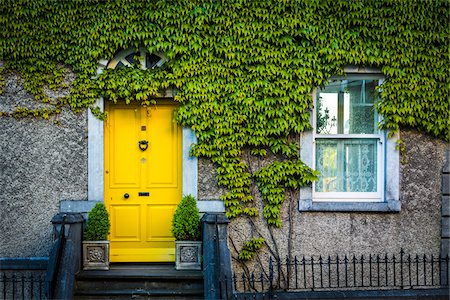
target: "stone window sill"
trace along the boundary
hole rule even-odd
[[[372,212],[389,213],[393,213],[400,212],[401,208],[401,203],[397,200],[388,200],[385,202],[321,202],[309,200],[303,200],[303,199],[299,201],[299,211],[304,212]]]

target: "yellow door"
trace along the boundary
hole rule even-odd
[[[181,130],[174,120],[174,113],[175,105],[169,101],[158,101],[157,105],[146,108],[139,105],[125,104],[107,104],[108,119],[105,123],[105,202],[110,214],[111,222],[111,230],[109,238],[111,243],[110,256],[111,262],[169,262],[174,261],[174,239],[171,233],[171,220],[177,205],[181,198]]]

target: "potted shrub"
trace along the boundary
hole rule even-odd
[[[185,195],[182,199],[177,208],[173,217],[172,224],[172,232],[176,241],[176,270],[201,270],[201,256],[202,242],[200,241],[201,225],[199,211],[197,207],[196,200],[192,195]]]
[[[95,206],[88,215],[87,225],[84,232],[83,239],[83,266],[84,270],[109,270],[109,241],[107,240],[110,229],[109,215],[104,204],[99,202]]]

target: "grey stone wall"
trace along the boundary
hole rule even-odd
[[[401,137],[405,144],[404,162],[400,167],[400,191],[401,211],[397,213],[351,212],[299,212],[297,204],[298,195],[286,194],[287,200],[283,207],[283,229],[273,229],[273,235],[278,245],[278,253],[284,258],[287,253],[287,248],[290,240],[292,249],[292,255],[333,255],[340,254],[399,254],[401,247],[408,253],[424,253],[438,255],[440,251],[441,237],[441,177],[446,146],[445,142],[413,130],[402,130]],[[236,257],[235,245],[239,251],[244,241],[249,237],[251,232],[260,231],[270,243],[270,234],[264,227],[263,222],[256,221],[256,230],[244,219],[233,219],[229,227],[232,255]],[[291,234],[288,228],[291,219]],[[234,269],[240,269],[235,262]],[[199,171],[199,179],[203,176]]]
[[[0,117],[0,257],[23,257],[48,256],[50,250],[52,226],[51,219],[59,210],[59,201],[65,199],[77,199],[82,200],[87,198],[87,120],[85,112],[77,115],[68,110],[64,110],[61,114],[50,120],[40,120],[33,118],[29,118],[17,120],[10,117]],[[12,112],[17,106],[33,108],[45,106],[36,102],[31,95],[24,90],[22,79],[15,73],[7,74],[5,87],[0,97],[0,111]],[[54,91],[45,91],[51,98],[66,95],[68,90]],[[69,72],[65,81],[70,82],[74,76]],[[60,124],[53,124],[56,119]]]
[[[220,198],[220,196],[226,193],[226,189],[223,187],[218,187],[216,178],[217,174],[217,168],[210,160],[203,158],[198,158],[198,200],[203,201],[212,200],[216,200]]]

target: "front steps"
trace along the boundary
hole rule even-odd
[[[111,264],[110,271],[82,271],[76,275],[76,283],[74,299],[180,299],[203,299],[203,278],[202,271],[178,271],[174,269],[174,264]]]

